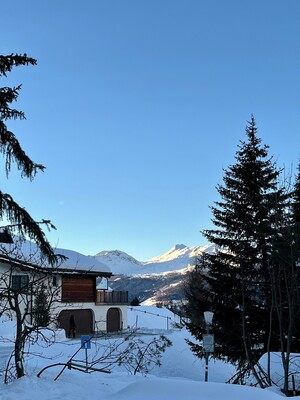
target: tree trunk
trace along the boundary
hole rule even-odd
[[[252,358],[249,351],[249,348],[247,340],[247,336],[246,315],[246,305],[245,284],[245,280],[243,267],[241,261],[240,266],[241,275],[242,303],[242,327],[243,341],[245,352],[246,358],[247,360],[254,377],[255,377],[258,383],[261,388],[265,388],[265,386],[262,381],[258,374],[256,369]]]
[[[14,351],[15,353],[14,355],[15,359],[16,375],[18,379],[24,376],[25,374],[24,370],[23,357],[24,340],[23,331],[23,323],[22,314],[20,309],[20,305],[18,301],[18,296],[16,293],[14,297],[15,305],[15,309],[17,322],[16,335]]]

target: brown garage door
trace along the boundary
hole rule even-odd
[[[59,318],[59,327],[65,329],[67,337],[68,336],[70,325],[69,323],[71,315],[74,315],[76,326],[76,337],[85,334],[92,334],[94,330],[93,327],[93,311],[89,309],[71,309],[67,310],[60,311]]]
[[[120,312],[118,308],[110,308],[107,312],[107,332],[113,332],[121,330],[121,323]]]

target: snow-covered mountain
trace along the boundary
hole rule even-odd
[[[104,264],[111,269],[114,274],[122,274],[129,275],[139,273],[142,264],[133,257],[124,252],[117,250],[112,251],[102,251],[98,253],[94,256],[97,261]]]
[[[127,254],[118,250],[112,251],[103,251],[95,255],[96,260],[110,268],[114,276],[110,284],[112,290],[128,290],[130,301],[136,297],[145,304],[152,305],[161,302],[163,303],[172,300],[182,300],[184,297],[184,287],[183,289],[185,275],[195,264],[197,259],[204,252],[214,252],[214,246],[210,245],[189,247],[182,244],[177,244],[167,252],[151,259],[145,262],[141,262]]]
[[[141,262],[124,252],[118,250],[110,251],[102,251],[94,256],[87,256],[72,250],[57,248],[55,250],[56,254],[60,254],[67,257],[58,268],[81,270],[90,270],[102,272],[112,272],[113,276],[110,282],[110,287],[114,290],[125,290],[129,292],[129,297],[130,301],[136,297],[141,301],[145,302],[149,305],[172,300],[179,300],[184,297],[183,284],[185,275],[189,269],[194,267],[197,258],[204,252],[213,252],[215,248],[211,245],[189,247],[182,244],[178,244],[166,252],[145,262]],[[0,249],[0,254],[14,254],[17,259],[39,264],[41,259],[41,254],[36,244],[29,241],[20,241],[16,236],[14,245],[1,244]]]
[[[191,266],[195,265],[195,260],[204,252],[210,252],[214,251],[214,247],[212,245],[188,247],[182,244],[177,244],[167,252],[151,259],[145,262],[138,261],[134,258],[126,253],[118,250],[110,251],[103,251],[95,255],[96,260],[108,266],[114,274],[133,275],[161,274],[171,272],[183,270]]]

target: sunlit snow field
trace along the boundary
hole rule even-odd
[[[81,346],[80,339],[70,339],[66,338],[63,331],[59,331],[56,336],[55,343],[49,347],[42,341],[30,347],[31,356],[26,362],[26,376],[7,385],[3,384],[3,376],[0,385],[0,400],[18,399],[39,400],[61,399],[68,400],[96,399],[107,400],[111,399],[120,400],[186,399],[193,400],[231,400],[235,399],[252,400],[258,400],[279,399],[282,395],[278,389],[261,389],[245,386],[224,384],[233,375],[235,370],[232,365],[210,360],[209,365],[209,382],[204,382],[204,362],[194,357],[184,339],[191,338],[187,330],[176,328],[174,323],[178,322],[177,318],[168,310],[161,308],[141,306],[129,309],[129,327],[136,327],[143,335],[139,336],[145,341],[152,340],[155,333],[166,335],[174,344],[168,348],[161,359],[162,365],[154,367],[147,376],[134,375],[119,367],[114,368],[110,374],[96,372],[88,373],[66,369],[56,381],[53,380],[61,370],[62,366],[47,369],[42,373],[40,378],[37,377],[38,372],[47,365],[66,362]],[[2,338],[0,346],[0,354],[2,367],[12,345],[10,341],[13,337],[13,322],[5,323],[1,322],[0,327],[0,334]],[[92,359],[96,351],[101,351],[101,346],[107,344],[107,339],[92,339],[91,349],[87,350],[88,360]],[[83,348],[76,357],[84,363],[86,352]]]

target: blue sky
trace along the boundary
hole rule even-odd
[[[25,53],[39,60],[37,67],[19,67],[6,79],[1,79],[1,86],[22,83],[22,90],[16,107],[25,112],[27,120],[8,124],[18,137],[28,154],[48,168],[31,183],[13,172],[8,180],[2,175],[1,190],[8,192],[37,219],[50,219],[58,229],[47,235],[52,245],[91,254],[104,250],[120,249],[141,260],[146,260],[168,250],[179,242],[190,246],[206,244],[199,231],[211,227],[210,205],[219,198],[215,186],[222,181],[222,169],[233,163],[238,143],[243,139],[246,122],[254,114],[262,141],[268,145],[279,166],[295,172],[299,157],[300,109],[300,0],[204,0],[88,0],[84,2],[75,0],[29,1],[15,0],[1,3],[0,54]]]

